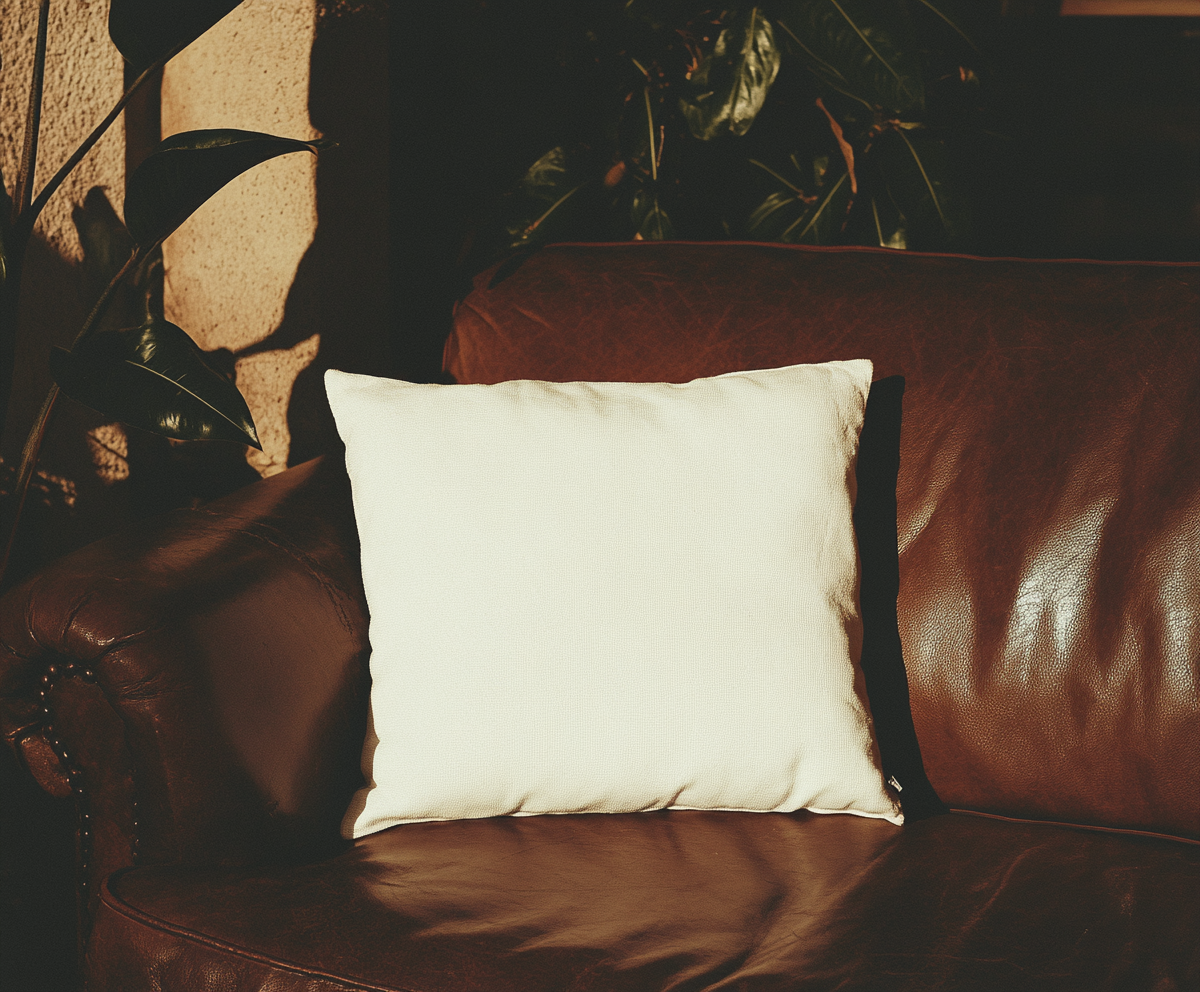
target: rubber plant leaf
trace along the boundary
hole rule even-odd
[[[297,140],[263,133],[230,129],[214,129],[182,132],[166,138],[138,167],[128,181],[124,205],[125,223],[139,249],[148,250],[163,241],[215,193],[238,176],[264,161],[289,153],[303,151],[314,152],[333,143],[323,140]]]
[[[925,98],[919,48],[904,6],[891,0],[783,0],[776,18],[782,40],[813,74],[835,90],[870,109],[882,111],[892,116],[917,114],[923,110]]]
[[[771,190],[747,218],[742,227],[742,233],[757,240],[773,240],[812,204],[818,198],[811,190],[813,183],[811,175],[803,174],[800,168],[801,157],[795,152],[784,164],[769,165],[753,158],[747,161],[756,170],[750,175],[765,189]]]
[[[779,70],[780,57],[771,23],[757,6],[736,15],[734,23],[720,32],[712,52],[705,56],[689,80],[680,106],[693,137],[703,140],[711,140],[727,132],[744,136],[760,111]]]
[[[779,235],[778,240],[790,243],[822,245],[839,244],[853,198],[848,172],[842,167],[823,187],[816,202],[803,217],[797,219]]]
[[[807,207],[797,195],[782,191],[774,191],[748,216],[745,227],[745,234],[756,240],[774,240],[783,229],[791,224],[797,215],[805,213]]]
[[[246,444],[262,450],[248,406],[232,381],[216,369],[183,329],[163,319],[150,319],[138,327],[96,333],[69,352],[55,347],[50,354],[50,372],[64,393],[108,418],[170,438],[182,440],[216,439]]]
[[[167,60],[203,34],[240,4],[242,0],[111,0],[108,25],[110,37],[136,76],[157,62]]]
[[[751,212],[744,226],[745,235],[756,240],[771,240],[792,243],[826,245],[839,243],[853,198],[848,173],[842,160],[819,155],[813,162],[813,179],[807,182],[810,193],[799,185],[804,178],[797,174],[792,178],[759,162],[751,162],[775,179],[780,187],[773,191]]]
[[[505,205],[505,225],[510,249],[526,248],[552,240],[562,240],[578,234],[575,228],[580,218],[584,191],[593,181],[588,164],[562,146],[550,150],[531,166]]]
[[[670,218],[660,204],[658,193],[651,186],[643,186],[634,193],[631,206],[631,220],[636,232],[635,237],[641,240],[669,240],[676,235]]]

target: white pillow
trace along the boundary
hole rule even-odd
[[[363,577],[371,619],[371,720],[362,757],[367,786],[357,793],[342,823],[345,836],[359,837],[402,822],[515,814],[642,811],[660,808],[848,812],[902,822],[900,808],[884,787],[858,660],[861,639],[852,512],[855,456],[873,366],[860,360],[737,373],[680,384],[511,381],[493,385],[423,385],[329,370],[325,385],[346,453],[361,544]]]

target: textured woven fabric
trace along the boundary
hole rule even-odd
[[[684,384],[507,382],[494,385],[420,385],[329,371],[325,385],[347,452],[371,622],[371,720],[362,760],[367,782],[347,811],[342,831],[355,838],[400,822],[513,814],[634,811],[662,808],[843,811],[901,821],[898,807],[883,785],[857,660],[861,640],[852,513],[855,453],[871,376],[871,362],[860,360],[725,375]]]

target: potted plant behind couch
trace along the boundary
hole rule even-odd
[[[12,551],[44,438],[61,392],[114,420],[176,440],[216,439],[260,447],[250,410],[230,377],[178,326],[166,320],[151,285],[161,274],[160,244],[223,186],[261,162],[296,151],[314,151],[329,144],[323,140],[305,141],[234,129],[207,129],[179,133],[165,138],[127,181],[123,226],[112,216],[102,249],[125,254],[68,350],[55,347],[49,358],[53,384],[29,431],[7,498],[0,564],[0,586],[10,585]],[[112,0],[109,16],[109,37],[125,59],[132,82],[115,105],[35,197],[34,192],[50,0],[41,0],[23,148],[12,194],[0,181],[0,431],[6,414],[15,368],[16,329],[23,261],[38,215],[66,178],[115,121],[132,97],[173,57],[240,4],[241,0]],[[115,326],[104,320],[122,287],[130,284],[138,290],[141,312],[136,326]]]
[[[981,53],[975,40],[990,13],[956,0],[792,0],[721,8],[685,0],[634,0],[603,5],[586,34],[591,63],[579,67],[589,78],[595,113],[580,116],[597,124],[543,153],[488,220],[476,251],[476,269],[509,251],[559,241],[738,239],[813,244],[858,244],[935,250],[960,247],[970,231],[970,214],[961,179],[963,154],[989,133],[978,127]]]

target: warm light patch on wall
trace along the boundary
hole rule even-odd
[[[45,506],[52,507],[58,503],[69,509],[75,509],[78,496],[76,485],[74,481],[44,470],[38,470],[35,479],[31,485],[31,491],[30,498],[35,498]]]
[[[87,437],[88,448],[99,479],[107,485],[127,479],[130,473],[128,458],[128,438],[122,426],[118,422],[100,426],[88,432]]]
[[[123,83],[122,57],[107,37],[107,3],[58,3],[50,6],[47,58],[38,154],[38,173],[35,188],[39,189],[120,97]],[[22,143],[20,139],[28,106],[38,6],[25,0],[0,0],[0,117],[4,140],[0,140],[0,172],[10,183],[15,176]],[[93,185],[108,188],[110,200],[120,200],[113,192],[124,185],[124,124],[120,118],[72,173],[38,219],[36,230],[63,258],[76,262],[82,259],[82,250],[71,212]]]

